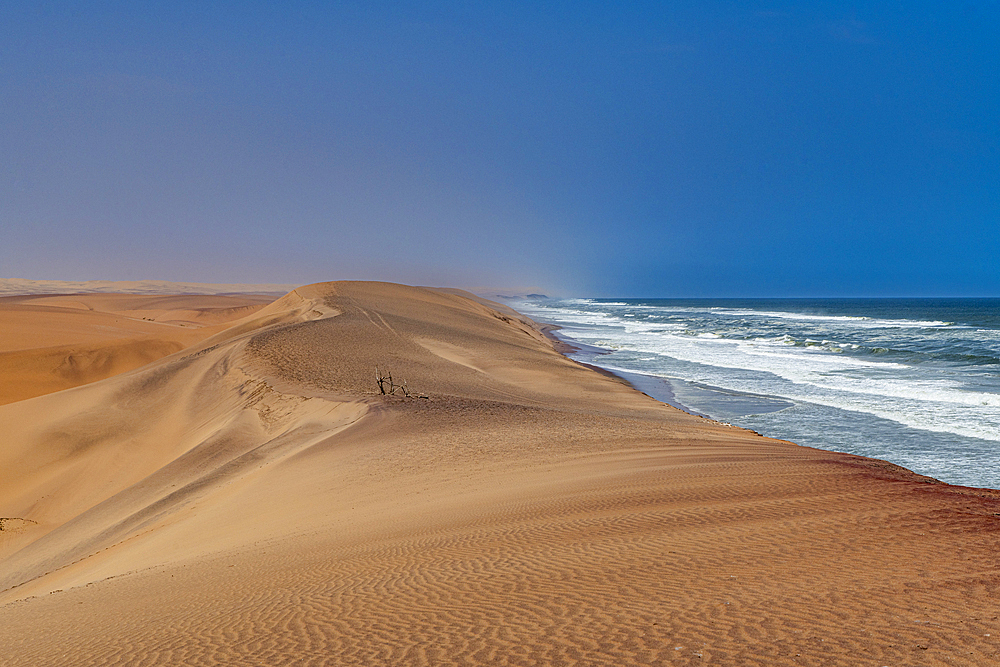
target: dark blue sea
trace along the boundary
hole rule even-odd
[[[952,484],[1000,489],[1000,299],[741,299],[725,300],[655,299],[526,299],[510,304],[537,321],[559,325],[562,338],[582,345],[574,357],[621,374],[645,392],[688,411],[804,445],[884,459]]]

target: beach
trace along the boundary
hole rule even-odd
[[[800,446],[682,412],[561,354],[542,327],[509,307],[455,290],[366,282],[332,282],[300,287],[285,295],[55,295],[0,298],[0,378],[5,389],[0,412],[0,663],[7,665],[983,665],[1000,663],[1000,578],[995,559],[1000,540],[1000,491],[946,485],[884,461]],[[384,395],[375,374],[394,378]]]

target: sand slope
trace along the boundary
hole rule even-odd
[[[559,356],[531,323],[503,308],[451,292],[376,283],[327,283],[298,289],[203,341],[138,369],[74,389],[0,406],[0,551],[0,663],[13,665],[662,664],[790,665],[997,664],[1000,582],[994,557],[1000,538],[999,494],[936,484],[888,464],[794,446],[685,415]],[[373,381],[375,364],[428,398],[381,397]]]
[[[141,366],[180,350],[225,328],[273,300],[265,296],[74,294],[70,295],[25,295],[0,297],[0,405],[97,381]]]

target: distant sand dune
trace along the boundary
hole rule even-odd
[[[1000,542],[1000,493],[936,484],[891,464],[795,446],[684,414],[558,355],[534,324],[501,306],[458,293],[378,283],[330,283],[303,287],[154,362],[94,383],[0,407],[0,516],[23,520],[16,532],[0,531],[0,663],[12,665],[634,665],[862,665],[866,664],[979,665],[1000,663],[1000,577],[994,558]],[[427,399],[379,395],[374,379],[374,365],[390,371]]]
[[[103,281],[99,280],[85,281],[34,280],[11,278],[0,278],[0,295],[92,293],[137,294],[159,295],[164,294],[215,295],[226,294],[269,294],[279,296],[293,289],[295,285],[277,284],[238,284],[186,283],[155,280],[125,281]]]
[[[93,382],[142,366],[186,347],[227,327],[234,321],[253,313],[273,299],[265,296],[228,296],[75,294],[48,296],[29,295],[0,297],[0,405]]]

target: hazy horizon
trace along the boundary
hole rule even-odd
[[[604,297],[975,297],[1000,295],[1000,125],[1000,57],[993,34],[1000,12],[995,4],[874,6],[852,3],[637,3],[615,8],[602,3],[469,5],[452,2],[281,6],[265,3],[155,4],[51,2],[43,6],[7,5],[1,8],[4,104],[0,109],[0,221],[0,277],[42,280],[164,280],[180,282],[305,284],[337,279],[369,279],[460,287],[517,285],[561,295]]]

